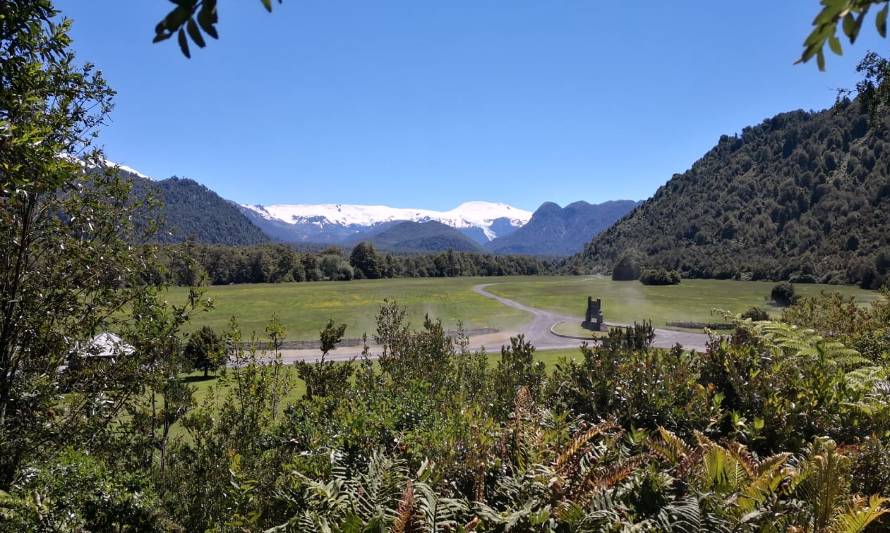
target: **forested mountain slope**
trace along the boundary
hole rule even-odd
[[[158,181],[153,181],[120,169],[120,175],[132,182],[131,196],[139,201],[143,201],[150,196],[160,202],[157,210],[139,212],[143,215],[136,223],[144,226],[147,220],[157,216],[161,221],[161,225],[154,238],[155,242],[168,243],[181,242],[193,237],[198,241],[209,244],[248,245],[268,242],[269,238],[256,226],[242,214],[238,206],[222,198],[206,187],[192,180],[174,177]]]
[[[482,252],[481,246],[457,229],[436,221],[420,222],[404,221],[395,224],[381,232],[367,238],[361,238],[370,242],[379,249],[388,251],[409,253],[443,251],[449,250],[467,252]]]
[[[591,241],[573,262],[608,271],[624,253],[637,255],[642,264],[677,269],[689,277],[815,280],[825,282],[850,282],[873,288],[881,283],[890,268],[890,142],[887,118],[870,130],[867,115],[857,102],[843,102],[834,108],[819,112],[796,111],[780,114],[756,126],[745,128],[740,136],[725,136],[688,171],[673,177],[633,213]]]
[[[628,199],[592,204],[582,201],[572,203],[563,208],[552,202],[545,202],[533,214],[528,223],[509,235],[497,238],[485,245],[486,250],[496,253],[553,256],[568,256],[579,252],[590,239],[609,227],[633,209],[637,203]]]

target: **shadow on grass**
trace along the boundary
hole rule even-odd
[[[188,383],[193,383],[217,380],[218,376],[214,374],[207,375],[209,376],[198,375],[186,376],[181,378],[183,382]]]

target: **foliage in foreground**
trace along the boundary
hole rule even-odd
[[[270,324],[271,354],[245,349],[236,324],[227,335],[234,365],[225,371],[226,388],[213,390],[205,402],[180,418],[186,434],[169,442],[164,464],[124,474],[130,448],[91,451],[89,459],[70,453],[29,466],[32,470],[3,497],[0,507],[9,524],[44,523],[65,515],[88,528],[101,526],[110,515],[116,527],[229,531],[607,531],[631,528],[643,531],[861,531],[885,526],[890,489],[890,390],[887,379],[890,338],[882,335],[865,354],[849,348],[837,339],[855,342],[867,333],[820,331],[791,323],[736,319],[737,330],[731,338],[714,338],[706,353],[651,349],[649,331],[615,333],[600,345],[582,347],[580,359],[560,362],[549,374],[534,358],[534,348],[520,337],[502,349],[496,365],[489,365],[487,354],[467,351],[465,339],[447,337],[440,324],[428,319],[418,332],[406,325],[404,310],[391,303],[381,308],[375,342],[381,346],[381,360],[324,365],[300,372],[312,394],[282,406],[290,383],[276,350],[281,325]],[[59,471],[87,477],[109,492],[103,505],[59,491]],[[789,321],[818,323],[818,316],[834,306],[832,298],[800,302],[787,312]],[[862,309],[857,322],[873,336],[886,334],[887,300]],[[322,332],[327,349],[336,344],[343,331],[332,323]]]

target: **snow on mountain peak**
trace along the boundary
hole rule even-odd
[[[506,204],[481,201],[469,201],[461,204],[453,209],[446,211],[412,208],[397,208],[380,205],[332,204],[286,204],[242,206],[269,220],[276,220],[290,224],[325,223],[347,227],[354,226],[373,226],[381,223],[397,221],[412,221],[419,222],[436,221],[458,229],[479,228],[490,241],[497,236],[492,226],[497,219],[507,218],[511,226],[519,227],[528,222],[533,213]]]

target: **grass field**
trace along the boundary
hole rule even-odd
[[[617,282],[601,277],[537,277],[533,278],[511,278],[488,288],[489,292],[533,306],[583,318],[587,295],[603,299],[603,310],[606,321],[625,323],[649,319],[657,326],[665,326],[667,322],[709,322],[720,321],[720,317],[711,313],[714,308],[739,313],[758,305],[777,317],[782,311],[768,305],[769,294],[775,283],[725,280],[685,280],[676,286],[647,286],[635,281]],[[842,293],[864,303],[873,301],[879,293],[848,286],[796,284],[796,293],[802,296],[815,296],[824,291]]]
[[[532,277],[402,279],[219,286],[207,288],[206,295],[214,300],[215,308],[209,312],[195,315],[189,327],[195,328],[205,324],[221,331],[225,329],[231,316],[237,316],[245,336],[254,331],[261,335],[272,314],[276,313],[287,329],[287,338],[313,340],[329,318],[347,324],[346,337],[358,338],[364,333],[373,334],[376,314],[384,299],[394,300],[408,309],[410,323],[419,328],[425,313],[442,320],[447,328],[454,328],[461,319],[466,328],[490,327],[503,331],[514,331],[530,319],[528,315],[476,294],[470,289],[479,283],[491,283],[490,292],[530,305],[582,318],[587,295],[602,298],[606,321],[629,322],[651,319],[656,326],[664,326],[670,321],[712,322],[720,318],[710,313],[715,308],[741,313],[752,306],[760,306],[777,315],[779,310],[769,308],[767,300],[773,283],[707,280],[685,280],[678,286],[645,286],[637,282],[615,282],[605,278],[536,276]],[[847,286],[807,285],[796,285],[797,293],[807,296],[817,295],[821,291],[837,291],[867,303],[877,297],[877,293]],[[182,302],[187,290],[175,287],[170,293],[171,301]]]
[[[205,296],[213,298],[214,310],[194,315],[190,328],[208,325],[220,331],[226,329],[231,316],[236,316],[245,335],[255,331],[260,335],[274,312],[286,327],[288,339],[315,340],[329,318],[347,324],[346,337],[357,338],[366,332],[371,336],[375,330],[375,316],[384,299],[394,300],[407,308],[410,322],[416,327],[421,327],[424,314],[441,319],[446,328],[453,329],[461,319],[465,328],[494,328],[500,330],[508,330],[529,320],[528,315],[476,294],[471,290],[474,285],[489,281],[502,281],[509,278],[454,278],[369,280],[343,282],[288,283],[221,286],[207,287]],[[177,303],[184,301],[187,290],[183,288],[172,288],[169,299]]]

